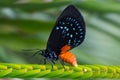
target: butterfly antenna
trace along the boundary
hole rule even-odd
[[[37,50],[41,50],[39,49],[21,49],[24,51],[30,51]]]
[[[40,52],[40,54],[42,50],[40,50],[36,52],[30,57],[33,57]]]

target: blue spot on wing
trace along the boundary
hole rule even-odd
[[[58,56],[59,54],[59,52],[61,48],[65,45],[67,45],[71,46],[71,49],[79,45],[83,42],[85,35],[85,25],[84,20],[81,14],[77,9],[77,8],[74,7],[76,6],[71,5],[67,7],[58,18],[54,27],[49,37],[47,44],[47,49],[49,49],[49,48],[53,51],[55,51]],[[72,37],[71,35],[72,33]],[[81,36],[83,37],[80,37]]]
[[[57,30],[61,33],[62,39],[62,40],[66,40],[64,41],[62,42],[64,42],[72,47],[75,47],[79,45],[80,43],[81,45],[81,43],[84,39],[84,37],[85,33],[84,28],[82,28],[78,20],[74,18],[70,17],[66,17],[64,18],[58,22],[59,24],[55,26],[57,26],[56,29]]]

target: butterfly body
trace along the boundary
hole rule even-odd
[[[69,5],[62,13],[58,18],[54,27],[49,37],[47,44],[46,50],[43,50],[41,53],[45,58],[46,59],[52,62],[57,61],[55,60],[61,59],[61,60],[70,64],[74,66],[78,66],[77,65],[76,57],[70,52],[68,51],[74,48],[75,47],[79,46],[83,41],[85,37],[85,24],[82,16],[78,10],[77,10],[75,6],[71,5]]]
[[[47,49],[46,50],[42,50],[41,55],[43,55],[46,59],[51,60],[56,60],[54,61],[58,60],[58,57],[54,51]]]

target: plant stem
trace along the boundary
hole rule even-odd
[[[97,65],[79,65],[78,67],[66,66],[65,65],[65,69],[61,66],[63,65],[54,65],[53,69],[51,66],[52,65],[46,65],[30,64],[20,64],[4,63],[0,63],[0,78],[66,78],[79,79],[98,78],[120,78],[120,68],[119,64],[118,66],[113,66]]]

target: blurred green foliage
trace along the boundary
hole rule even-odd
[[[22,51],[22,49],[32,49],[36,48],[41,49],[45,49],[46,47],[47,40],[57,18],[67,5],[72,4],[76,5],[80,10],[85,20],[86,24],[86,29],[87,29],[85,41],[78,47],[70,51],[72,52],[77,56],[77,60],[79,64],[96,64],[115,65],[119,65],[120,61],[120,9],[120,1],[118,0],[66,0],[16,0],[0,0],[0,60],[1,62],[20,63],[38,63],[40,59],[40,56],[35,57],[31,57],[31,55],[36,52],[34,51]]]

